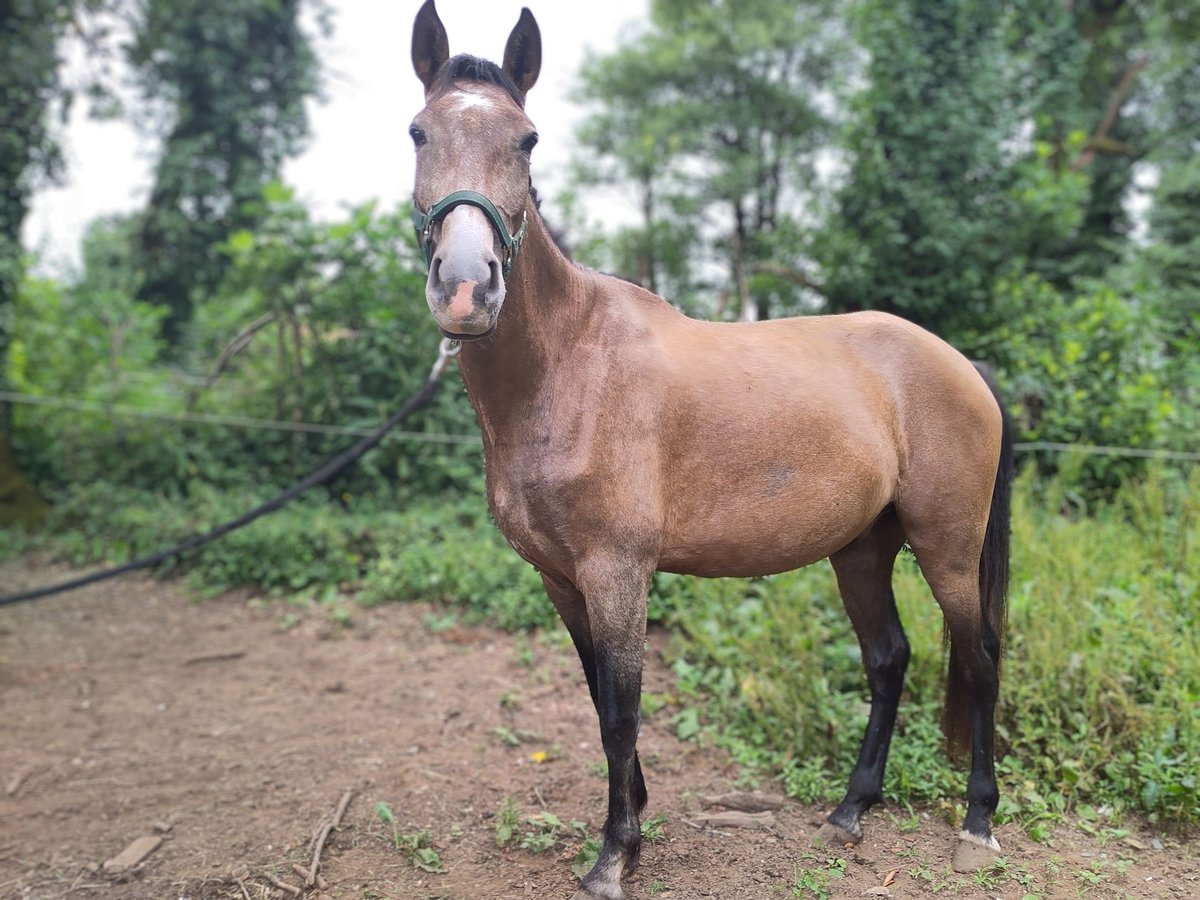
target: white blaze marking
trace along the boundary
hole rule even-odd
[[[464,91],[458,93],[455,98],[457,107],[461,110],[473,108],[490,109],[495,107],[494,102],[489,98],[479,94]]]

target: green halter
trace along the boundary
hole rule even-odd
[[[432,260],[432,228],[456,206],[465,204],[475,206],[484,212],[502,244],[505,252],[501,271],[506,278],[517,254],[526,231],[527,221],[523,213],[521,224],[515,234],[510,234],[499,211],[487,197],[475,191],[459,190],[447,195],[432,205],[427,212],[421,213],[414,205],[411,216],[417,233],[417,239],[428,267]]]

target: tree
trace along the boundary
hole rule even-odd
[[[58,45],[70,19],[73,3],[56,0],[0,0],[0,390],[10,390],[7,363],[16,295],[24,269],[21,231],[37,177],[53,175],[58,165],[58,151],[48,126],[48,111],[60,88]],[[0,525],[39,518],[42,507],[13,460],[10,437],[12,419],[10,405],[0,399]]]
[[[1016,134],[1020,116],[1006,72],[1008,63],[1004,8],[987,0],[901,0],[893,3],[870,0],[859,4],[856,20],[859,39],[869,54],[864,89],[855,99],[847,141],[850,161],[847,176],[836,197],[834,215],[818,247],[830,310],[879,309],[903,315],[947,337],[988,318],[992,281],[1016,251],[1008,238],[1020,217],[1012,193],[1016,178],[1010,142]]]
[[[633,182],[642,221],[617,242],[626,253],[618,262],[622,273],[661,292],[707,290],[734,297],[740,318],[764,318],[772,309],[796,304],[796,286],[807,282],[790,258],[795,235],[804,231],[797,210],[816,178],[817,153],[827,133],[827,115],[820,104],[838,57],[840,23],[827,2],[788,4],[767,0],[702,2],[698,0],[658,0],[651,4],[651,28],[615,54],[585,62],[577,97],[598,109],[578,136],[583,149],[577,168],[579,183]]]
[[[142,94],[153,110],[150,118],[164,136],[149,200],[136,238],[143,281],[138,298],[166,307],[165,337],[177,343],[197,296],[211,295],[227,268],[228,259],[216,249],[231,233],[254,226],[258,199],[265,184],[277,179],[284,159],[298,151],[309,129],[303,102],[318,90],[318,63],[312,45],[299,24],[300,0],[145,0],[128,56]]]

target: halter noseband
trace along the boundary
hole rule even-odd
[[[465,204],[475,206],[483,211],[505,250],[501,273],[506,277],[519,250],[526,231],[527,220],[523,212],[521,224],[514,234],[510,234],[499,211],[489,199],[480,193],[469,190],[459,190],[449,194],[432,205],[427,212],[422,213],[413,205],[411,217],[417,233],[417,239],[423,253],[427,268],[432,264],[432,228],[456,206]]]

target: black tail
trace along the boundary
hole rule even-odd
[[[998,679],[1006,624],[1009,575],[1011,491],[1015,473],[1013,425],[998,390],[987,369],[977,362],[976,367],[989,387],[1000,409],[1002,418],[1001,448],[979,566],[979,578],[984,646],[995,663]],[[958,755],[969,752],[971,744],[972,710],[971,696],[966,687],[966,674],[951,644],[943,723],[943,729],[951,755]]]

